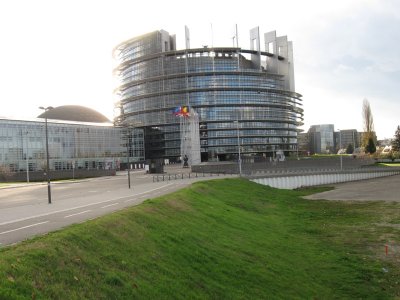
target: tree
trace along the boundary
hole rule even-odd
[[[400,126],[397,126],[397,129],[394,136],[394,140],[393,138],[391,145],[392,143],[392,150],[397,152],[400,151]]]
[[[365,151],[370,154],[372,154],[376,152],[376,148],[375,143],[372,137],[368,139],[368,142],[366,146],[365,147]]]
[[[373,117],[370,105],[368,100],[364,98],[362,110],[363,123],[364,127],[363,144],[364,147],[366,152],[372,154],[376,152],[376,145],[374,127]]]
[[[374,126],[373,117],[370,105],[368,100],[364,98],[363,102],[362,113],[364,126],[364,130],[366,133],[370,133],[374,132]]]
[[[352,144],[348,144],[347,148],[346,149],[346,154],[352,154],[354,151],[354,146]]]

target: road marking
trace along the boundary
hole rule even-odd
[[[77,209],[88,207],[94,205],[100,204],[107,203],[124,199],[125,198],[130,198],[133,196],[139,196],[165,187],[173,184],[175,183],[170,183],[159,187],[139,194],[120,197],[112,199],[106,200],[101,201],[87,204],[75,207],[59,210],[54,211],[37,215],[19,219],[8,221],[1,223],[0,222],[0,226],[15,223],[32,219],[46,216],[58,213],[60,213]],[[134,199],[129,200],[133,202]]]
[[[158,188],[157,188],[150,190],[147,191],[139,194],[135,194],[131,196],[132,198],[132,196],[139,197],[142,195],[158,190],[170,185],[174,184],[172,183],[165,185]],[[123,201],[126,203],[128,202],[137,200],[137,198],[133,198],[135,199],[130,199]]]
[[[24,229],[36,226],[47,223],[50,221],[45,221],[43,222],[37,223],[29,225],[14,229],[8,231],[2,232],[0,234],[1,235],[13,232]]]
[[[68,218],[74,216],[86,213],[91,211],[92,210],[88,210],[81,212],[69,215],[64,217],[64,218]]]
[[[101,207],[102,209],[116,205],[120,204],[118,202],[116,203],[111,204]]]

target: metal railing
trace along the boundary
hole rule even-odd
[[[209,173],[201,172],[203,173],[195,172],[190,172],[188,173],[183,173],[165,174],[161,174],[153,175],[153,182],[168,181],[175,180],[192,179],[199,178],[212,177],[229,176],[236,175],[238,174],[228,173]]]

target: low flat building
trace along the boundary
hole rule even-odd
[[[60,106],[41,115],[36,120],[21,120],[6,118],[0,118],[0,172],[42,171],[46,170],[46,157],[45,118],[48,118],[48,124],[49,166],[51,170],[88,169],[118,169],[127,162],[127,152],[131,162],[144,162],[144,147],[143,130],[115,127],[102,115],[90,109],[79,106]]]

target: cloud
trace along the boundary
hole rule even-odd
[[[323,24],[315,28],[307,23],[307,41],[301,41],[301,33],[296,34],[300,35],[299,42],[295,43],[295,59],[296,87],[304,96],[306,116],[306,127],[311,123],[325,123],[329,118],[331,123],[340,124],[350,128],[359,127],[361,122],[358,111],[361,111],[362,98],[369,98],[376,121],[378,136],[390,136],[397,118],[391,112],[400,110],[400,104],[397,97],[400,78],[400,24],[399,5],[394,1],[366,1],[365,5],[353,6],[351,10],[345,9],[333,14],[320,14],[321,20],[316,19],[316,24]],[[321,107],[321,100],[324,104],[321,112],[316,111],[313,107]],[[349,111],[354,111],[352,117]],[[393,121],[388,122],[388,118]]]

